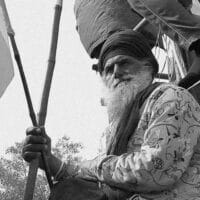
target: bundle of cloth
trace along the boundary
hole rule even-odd
[[[128,29],[132,29],[144,18],[130,7],[129,3],[125,0],[76,0],[74,8],[76,19],[76,28],[79,34],[82,43],[85,49],[91,58],[98,58],[102,45],[110,35],[111,36],[113,33]],[[152,47],[156,44],[158,29],[149,23],[141,30],[146,39],[147,37],[149,42]]]

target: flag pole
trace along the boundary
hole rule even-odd
[[[22,64],[21,59],[17,46],[15,39],[15,34],[10,22],[9,16],[7,10],[6,5],[4,0],[1,0],[1,4],[3,12],[3,13],[6,23],[7,32],[9,36],[13,50],[15,59],[17,64],[22,82],[25,94],[28,107],[29,113],[33,126],[38,126],[38,124],[34,110],[28,86]],[[43,152],[42,154],[42,158],[45,169],[46,175],[50,188],[53,186],[52,179],[51,181],[51,176],[48,164],[45,156]],[[30,167],[30,174],[37,174],[37,171],[38,167]],[[39,161],[38,159],[34,161],[34,166],[39,166]],[[34,185],[32,188],[33,192],[34,190]],[[31,189],[31,184],[30,187]],[[31,199],[30,197],[29,200]]]
[[[45,125],[47,110],[49,95],[54,71],[57,46],[58,38],[59,27],[61,14],[63,1],[61,0],[57,0],[57,2],[55,8],[54,18],[53,25],[51,43],[47,69],[45,81],[43,89],[42,95],[39,112],[38,115],[38,125],[42,127],[43,126]],[[25,191],[24,200],[31,200],[33,199],[33,195],[35,184],[38,166],[38,159],[34,159],[30,164],[29,173]],[[46,158],[43,153],[41,157],[45,160]],[[48,162],[44,162],[44,164],[46,163]],[[47,167],[46,165],[45,168]]]
[[[14,54],[15,60],[16,60],[19,71],[21,77],[22,83],[24,90],[28,106],[29,114],[33,125],[36,126],[37,126],[36,116],[34,111],[31,99],[29,90],[26,79],[23,68],[21,60],[16,43],[14,36],[15,35],[9,34],[10,39],[12,46]]]
[[[144,26],[148,24],[148,20],[147,22],[146,18],[143,18],[134,28],[134,29],[132,30],[137,31],[141,30]]]
[[[36,117],[33,107],[33,105],[31,99],[29,90],[25,75],[22,64],[19,52],[16,44],[15,37],[15,33],[11,25],[9,17],[7,10],[6,5],[4,0],[0,0],[3,2],[1,4],[6,23],[7,33],[10,39],[14,54],[15,59],[18,67],[19,71],[23,86],[25,93],[26,98],[28,106],[29,112],[30,117],[34,126],[38,125],[37,124]]]
[[[38,122],[40,126],[43,126],[45,123],[47,111],[48,102],[51,85],[53,75],[54,71],[55,64],[58,38],[59,27],[61,14],[63,1],[61,0],[57,0],[56,7],[55,5],[55,10],[53,26],[51,42],[50,50],[49,55],[48,64],[45,81],[42,95],[40,107],[38,115]]]

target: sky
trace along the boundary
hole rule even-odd
[[[84,158],[91,158],[96,155],[101,134],[107,124],[107,117],[105,108],[100,106],[101,84],[98,76],[91,68],[92,64],[97,62],[89,58],[80,41],[79,36],[75,29],[75,18],[73,10],[74,1],[63,1],[63,8],[61,18],[56,62],[50,94],[46,123],[47,134],[51,137],[53,145],[60,138],[65,135],[70,137],[72,141],[82,143],[84,148],[81,154]],[[35,112],[38,112],[47,68],[47,64],[49,53],[54,13],[54,8],[56,1],[42,0],[38,1],[32,0],[6,0],[7,7],[12,25],[15,32],[15,38],[20,53],[31,95]],[[15,60],[13,60],[15,75],[13,80],[0,100],[0,155],[3,155],[7,147],[11,146],[16,142],[21,142],[25,137],[25,130],[32,125],[29,115],[23,89]]]
[[[89,159],[95,156],[98,150],[100,137],[108,122],[105,108],[100,105],[101,87],[100,79],[96,73],[91,70],[91,65],[97,62],[89,58],[80,41],[79,36],[75,29],[76,22],[73,10],[74,0],[63,1],[63,9],[61,19],[56,62],[50,95],[46,123],[46,128],[47,134],[51,137],[53,145],[60,138],[65,135],[70,137],[73,142],[81,142],[85,148],[81,151],[81,155],[85,158]],[[54,12],[54,7],[57,0],[6,0],[7,7],[12,25],[15,32],[15,37],[21,57],[30,91],[35,111],[38,112],[47,68],[47,64],[49,53]],[[5,149],[17,142],[21,142],[25,137],[25,130],[32,125],[29,115],[23,89],[17,67],[13,58],[15,75],[11,83],[0,100],[0,156],[5,154]]]

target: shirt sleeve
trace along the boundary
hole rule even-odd
[[[199,106],[189,93],[184,89],[177,87],[170,87],[160,94],[158,92],[147,101],[146,107],[146,111],[148,114],[148,127],[145,129],[143,141],[139,151],[135,152],[134,151],[117,156],[111,155],[98,157],[93,160],[89,161],[82,165],[79,175],[83,177],[92,177],[109,185],[137,192],[141,192],[160,191],[172,187],[181,177],[186,170],[188,166],[198,139],[200,126],[200,113]]]

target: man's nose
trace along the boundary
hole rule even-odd
[[[117,79],[122,77],[123,75],[123,71],[118,64],[115,64],[114,69],[114,73],[113,71],[114,75],[114,79],[115,77]]]

